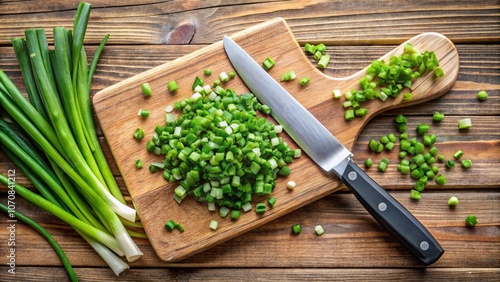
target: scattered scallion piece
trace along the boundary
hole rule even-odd
[[[429,125],[424,123],[425,124],[419,124],[416,129],[418,135],[422,136],[423,135],[430,129],[430,126]]]
[[[416,200],[420,200],[421,198],[421,193],[419,191],[412,189],[410,192],[410,198]]]
[[[433,122],[441,122],[444,118],[444,114],[440,112],[436,111],[435,113],[434,111],[433,118]]]
[[[456,196],[452,196],[448,201],[448,204],[450,207],[454,207],[458,205],[458,198]]]
[[[135,162],[136,169],[137,168],[139,169],[143,167],[142,161],[139,159],[138,158]]]
[[[373,160],[371,158],[367,158],[369,159],[366,159],[364,163],[366,168],[370,168],[373,164]]]
[[[292,227],[292,232],[293,234],[297,234],[301,233],[302,229],[302,227],[298,224],[294,224]]]
[[[466,225],[469,227],[473,227],[478,223],[477,218],[475,215],[468,215],[465,220]]]
[[[472,165],[472,161],[470,160],[462,160],[462,162],[461,162],[463,167],[466,168],[466,169],[471,167]]]
[[[436,177],[436,183],[440,185],[445,185],[447,181],[444,175],[442,174],[440,174],[440,175]]]
[[[310,78],[306,77],[305,77],[301,79],[300,80],[299,82],[301,86],[304,86],[310,83]]]
[[[275,197],[272,197],[268,198],[267,202],[268,204],[271,208],[274,207],[275,203],[276,205],[276,199]]]
[[[466,119],[462,119],[458,121],[458,128],[461,129],[467,129],[471,127],[472,127],[472,123],[470,118],[464,118]]]
[[[323,54],[319,60],[318,62],[318,66],[323,69],[326,69],[327,65],[329,64],[330,58],[331,57],[330,54]]]
[[[457,150],[453,155],[454,158],[457,159],[458,159],[463,156],[463,151],[461,150]]]
[[[437,67],[434,71],[435,76],[438,77],[442,77],[444,76],[444,72],[441,68]]]
[[[240,218],[241,212],[240,210],[232,210],[231,213],[231,218],[232,220],[236,220]]]
[[[174,220],[170,219],[165,225],[165,228],[169,231],[173,231],[175,228],[177,224],[176,223]]]
[[[203,71],[205,76],[210,76],[212,73],[212,71],[208,69],[204,69],[204,71]]]
[[[215,230],[218,228],[218,221],[214,220],[211,220],[209,226],[210,229]]]
[[[478,92],[477,95],[478,100],[483,101],[487,100],[488,98],[488,93],[486,91],[482,90]]]
[[[338,99],[342,97],[342,94],[340,90],[338,89],[334,89],[333,92],[333,97],[336,99]]]
[[[324,228],[320,225],[316,225],[314,229],[317,235],[322,235],[324,232]]]
[[[229,77],[227,73],[225,72],[221,72],[219,75],[220,81],[224,83],[228,81],[229,81]]]
[[[170,93],[176,93],[179,88],[179,87],[176,81],[174,80],[167,82],[167,87]]]
[[[138,140],[142,140],[145,136],[145,134],[142,128],[137,128],[133,134],[133,137]]]
[[[230,71],[228,74],[229,79],[232,79],[236,77],[236,73],[234,71]]]
[[[194,90],[195,92],[197,87],[202,87],[204,83],[202,79],[198,76],[196,76],[194,82],[193,80],[192,88],[193,92]],[[177,84],[176,81],[175,84]]]
[[[145,82],[147,83],[142,83],[141,85],[141,89],[144,96],[144,97],[148,97],[152,95],[152,91],[149,83]]]
[[[288,181],[286,186],[287,186],[288,189],[292,190],[296,187],[296,183],[293,181]]]
[[[448,168],[451,168],[455,166],[455,163],[451,160],[447,160],[449,161],[445,161],[447,162],[445,163]]]
[[[408,93],[404,93],[403,96],[403,101],[408,101],[412,100],[413,96],[414,95],[410,92],[406,92]]]
[[[266,205],[263,203],[257,203],[255,206],[255,212],[259,214],[262,214],[266,212]]]
[[[267,71],[268,70],[272,68],[275,64],[275,62],[271,57],[267,57],[262,63],[263,68]]]
[[[143,118],[145,118],[149,117],[150,113],[150,111],[148,110],[141,109],[138,111],[138,115]]]
[[[283,81],[290,81],[296,78],[296,75],[294,71],[292,70],[289,71],[281,75],[280,80]]]

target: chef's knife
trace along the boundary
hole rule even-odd
[[[361,203],[379,223],[383,226],[424,265],[429,265],[435,262],[440,258],[444,251],[437,241],[430,233],[412,214],[354,163],[351,152],[346,148],[304,107],[277,82],[237,44],[226,35],[223,39],[223,43],[227,56],[240,77],[256,97],[271,108],[271,114],[305,153],[323,169],[337,175],[353,193]]]

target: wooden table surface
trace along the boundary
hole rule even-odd
[[[415,35],[430,31],[442,33],[454,42],[460,56],[460,72],[457,80],[449,92],[440,98],[415,106],[389,111],[371,120],[358,138],[354,147],[355,161],[360,165],[368,157],[381,158],[370,153],[366,146],[369,140],[394,131],[393,119],[396,114],[406,114],[410,129],[423,122],[429,122],[434,111],[445,111],[445,120],[435,129],[438,134],[437,146],[446,155],[461,148],[474,165],[468,171],[458,167],[446,172],[448,184],[444,186],[431,185],[423,192],[421,201],[409,200],[409,191],[413,184],[411,178],[403,177],[395,170],[396,154],[385,154],[393,162],[385,174],[370,168],[368,173],[414,214],[424,224],[443,246],[445,253],[439,261],[428,267],[422,267],[391,237],[382,229],[347,190],[334,193],[247,233],[175,264],[167,264],[158,258],[146,239],[136,239],[137,243],[145,255],[139,260],[130,264],[131,268],[117,277],[77,233],[58,219],[21,198],[16,197],[16,209],[40,222],[56,239],[67,254],[81,281],[114,280],[118,281],[195,280],[234,281],[265,280],[411,280],[498,281],[500,277],[500,6],[499,0],[471,1],[325,1],[266,1],[188,1],[94,0],[85,44],[91,56],[105,33],[111,35],[98,67],[92,88],[92,94],[134,75],[220,40],[223,37],[274,17],[282,17],[287,21],[299,43],[325,43],[333,57],[325,73],[332,76],[343,77],[355,72]],[[14,81],[19,88],[25,89],[9,38],[22,36],[25,29],[35,27],[50,29],[56,26],[70,27],[79,0],[38,1],[0,0],[0,66]],[[7,259],[9,231],[6,214],[0,215],[0,281],[65,281],[67,276],[52,248],[36,231],[21,223],[16,224],[16,275],[8,273]],[[0,151],[0,172],[5,174],[15,166]],[[105,141],[102,137],[102,142],[121,188],[127,193]],[[469,131],[458,131],[457,120],[471,117],[473,125]],[[466,228],[464,220],[468,214],[475,214],[479,222],[475,228]],[[298,236],[290,235],[290,227],[296,223],[302,224],[304,231]],[[450,209],[446,203],[453,194],[461,201],[456,208]],[[476,97],[478,90],[488,90],[489,99],[481,103]],[[319,223],[326,229],[322,236],[316,236],[312,228]],[[7,187],[1,186],[0,202],[7,203]],[[19,171],[15,182],[32,187]]]

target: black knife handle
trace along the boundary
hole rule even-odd
[[[350,159],[342,176],[344,182],[361,203],[378,222],[382,225],[405,247],[424,265],[429,265],[437,261],[442,255],[444,251],[437,241],[421,223],[402,205],[372,179],[360,168]]]

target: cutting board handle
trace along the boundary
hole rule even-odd
[[[388,61],[392,55],[402,55],[405,43],[412,43],[416,49],[422,52],[427,51],[434,51],[440,63],[440,67],[444,72],[444,76],[440,78],[436,77],[432,72],[427,72],[415,81],[410,89],[405,89],[395,98],[390,97],[384,101],[377,99],[362,103],[369,111],[367,116],[344,123],[344,110],[342,104],[346,99],[342,98],[337,100],[332,99],[332,92],[336,89],[340,90],[342,94],[352,89],[356,90],[360,89],[359,80],[366,75],[367,66],[363,69],[346,77],[330,77],[325,71],[318,68],[316,63],[310,60],[295,38],[291,29],[282,18],[275,18],[263,24],[275,25],[277,27],[287,26],[289,36],[285,37],[281,34],[278,41],[270,33],[268,38],[259,37],[262,48],[249,48],[250,45],[255,44],[256,39],[249,36],[250,32],[245,30],[231,37],[258,62],[263,61],[268,54],[274,54],[273,49],[281,50],[280,55],[275,58],[276,64],[268,73],[278,80],[281,74],[292,69],[296,72],[297,78],[310,77],[312,82],[304,88],[299,83],[287,82],[282,84],[296,99],[313,113],[347,148],[351,149],[358,135],[369,120],[380,113],[391,109],[418,104],[434,99],[448,92],[458,77],[459,67],[459,55],[453,43],[444,35],[434,32],[428,32],[420,34],[406,41],[378,59]],[[412,99],[408,101],[403,101],[403,93],[412,92]],[[297,68],[298,64],[303,66]]]

